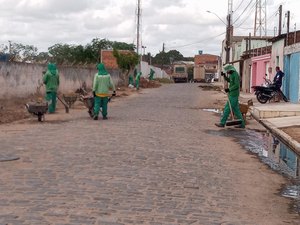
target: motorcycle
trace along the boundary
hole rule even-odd
[[[252,86],[252,89],[253,87],[257,99],[260,103],[265,104],[267,101],[276,100],[276,97],[280,99],[282,99],[286,102],[288,102],[288,101],[287,97],[283,94],[281,90],[277,88],[276,87],[274,84],[270,84],[267,86]]]

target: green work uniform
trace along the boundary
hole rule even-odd
[[[105,70],[104,64],[101,63],[97,65],[98,73],[95,74],[93,84],[93,92],[95,93],[94,106],[94,119],[98,117],[100,109],[100,106],[102,109],[102,114],[103,118],[107,118],[107,109],[109,93],[109,89],[112,88],[114,92],[115,91],[115,87],[111,77],[109,73]]]
[[[134,85],[134,79],[132,74],[130,74],[129,77],[129,85]]]
[[[153,80],[154,78],[155,71],[152,69],[150,69],[149,80]]]
[[[48,112],[50,113],[54,113],[56,109],[56,105],[57,99],[56,101],[57,96],[57,92],[59,84],[59,78],[58,71],[55,64],[50,64],[52,63],[48,64],[48,68],[46,72],[43,77],[43,83],[45,84],[46,88],[46,93],[45,98],[48,103]]]
[[[245,122],[242,115],[240,111],[239,104],[240,84],[240,77],[238,73],[232,65],[228,65],[224,67],[225,72],[227,72],[232,71],[232,72],[229,76],[229,77],[224,76],[225,80],[229,82],[229,88],[228,99],[224,109],[223,115],[220,122],[221,125],[225,125],[227,120],[230,113],[230,109],[229,102],[230,100],[231,107],[233,112],[236,117],[242,121],[241,127],[245,127]]]
[[[142,74],[143,73],[139,72],[136,74],[135,82],[136,80],[136,89],[139,90],[140,78]]]

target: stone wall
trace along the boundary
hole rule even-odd
[[[45,90],[42,84],[42,79],[43,71],[47,69],[47,65],[33,64],[24,63],[8,62],[0,62],[0,98],[5,98],[27,96],[35,93],[39,90],[43,94]],[[97,72],[96,68],[84,68],[74,67],[58,66],[58,69],[60,77],[60,81],[59,92],[64,93],[74,92],[77,89],[85,82],[88,88],[92,86],[94,74]],[[120,82],[120,70],[108,70],[111,74],[115,84],[118,85]]]

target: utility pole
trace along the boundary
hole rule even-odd
[[[230,55],[231,37],[232,29],[233,31],[232,22],[232,12],[233,0],[228,0],[228,12],[227,19],[226,34],[225,49],[226,55],[225,60],[225,64],[228,64],[230,60],[229,61]]]
[[[282,5],[280,5],[279,8],[279,24],[278,31],[278,35],[281,35],[282,21]]]
[[[140,8],[141,0],[138,0],[137,5],[137,49],[136,51],[139,56],[139,51],[140,45],[139,47],[140,41],[140,22],[141,10]]]
[[[287,19],[287,36],[286,39],[287,37],[286,44],[287,45],[289,45],[289,34],[290,20],[290,11],[287,11],[287,15],[286,13]]]
[[[226,40],[225,45],[226,43],[225,49],[226,53],[225,62],[227,64],[229,63],[230,51],[230,38],[231,34],[230,36],[231,30],[231,22],[230,24],[231,17],[229,13],[227,16],[227,20],[226,35]]]

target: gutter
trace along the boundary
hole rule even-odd
[[[300,157],[300,143],[296,141],[290,136],[281,130],[277,128],[274,124],[270,122],[266,119],[262,119],[264,120],[258,118],[254,115],[251,112],[251,114],[255,120],[256,120],[261,124],[274,136],[281,142],[285,145],[292,150]]]

